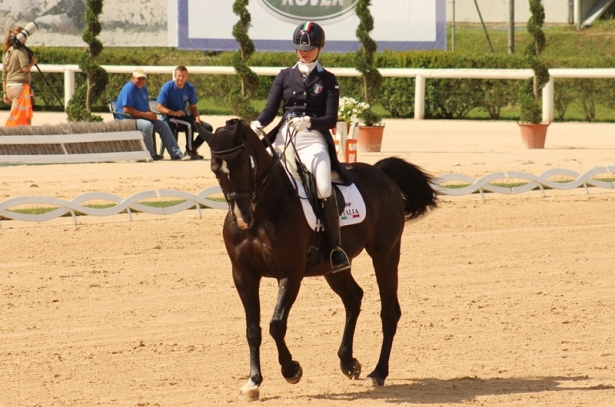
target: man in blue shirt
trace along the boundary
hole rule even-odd
[[[157,132],[160,136],[163,144],[166,148],[173,160],[186,160],[191,158],[184,155],[178,145],[168,124],[164,121],[158,119],[157,114],[150,110],[148,92],[145,85],[146,81],[146,74],[142,68],[138,68],[133,73],[131,79],[122,89],[119,94],[116,106],[117,110],[131,115],[136,122],[137,129],[142,132],[146,147],[155,161],[162,159],[162,157],[156,154],[153,144],[153,131]]]
[[[175,70],[175,79],[167,82],[162,86],[157,99],[157,111],[166,116],[165,119],[172,127],[176,127],[180,131],[186,132],[186,154],[193,159],[204,159],[197,152],[198,148],[205,142],[205,134],[211,135],[213,128],[210,124],[201,121],[197,107],[198,99],[194,85],[188,81],[188,72],[186,66],[180,65]],[[199,135],[193,140],[192,133],[196,131]],[[189,111],[186,109],[189,105]]]

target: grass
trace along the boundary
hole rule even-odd
[[[543,28],[547,41],[547,45],[543,54],[544,57],[571,58],[584,58],[600,56],[615,56],[615,18],[596,20],[593,26],[578,31],[575,25],[553,25],[545,24]],[[480,24],[455,23],[455,52],[468,53],[491,53],[487,39]],[[508,24],[487,24],[487,31],[495,54],[508,54]],[[531,37],[527,32],[525,24],[515,26],[514,43],[515,54],[522,54],[531,41]],[[452,24],[449,22],[447,29],[447,41],[448,51],[452,51]]]

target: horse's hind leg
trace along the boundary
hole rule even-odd
[[[363,295],[363,291],[353,278],[349,272],[344,273],[338,273],[328,274],[324,277],[332,289],[341,299],[344,305],[346,313],[346,319],[342,341],[338,353],[340,360],[340,368],[343,374],[352,379],[358,379],[361,372],[361,365],[353,356],[353,344],[356,325],[360,310]]]
[[[366,377],[375,386],[383,386],[386,378],[389,373],[389,362],[393,341],[401,314],[401,310],[398,299],[398,266],[400,254],[400,244],[399,242],[389,249],[385,249],[381,247],[377,250],[366,246],[367,253],[371,256],[378,284],[381,303],[381,317],[383,336],[383,340],[379,359],[375,369]]]
[[[289,312],[297,297],[300,286],[301,279],[284,278],[279,280],[278,285],[278,296],[275,309],[274,314],[270,322],[270,335],[274,338],[278,352],[278,357],[283,377],[291,384],[295,384],[299,382],[303,373],[300,364],[292,359],[292,356],[285,342]]]

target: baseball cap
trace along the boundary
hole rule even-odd
[[[147,76],[145,72],[142,68],[138,68],[133,72],[132,76],[136,78],[138,78],[142,77],[146,78]]]

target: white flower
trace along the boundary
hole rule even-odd
[[[369,108],[369,104],[363,102],[359,102],[353,98],[347,97],[341,97],[339,100],[338,121],[348,122],[354,125],[358,122],[358,118],[365,110]]]

